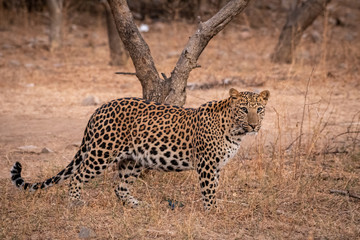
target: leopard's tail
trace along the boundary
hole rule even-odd
[[[82,161],[81,148],[80,148],[73,160],[69,163],[67,167],[66,167],[56,175],[42,182],[35,183],[31,183],[25,182],[25,180],[21,177],[22,165],[18,162],[16,162],[13,166],[11,170],[11,179],[14,185],[18,188],[22,190],[33,191],[35,191],[39,189],[44,189],[50,187],[63,181],[67,179],[73,175],[79,167]]]

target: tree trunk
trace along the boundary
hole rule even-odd
[[[125,65],[127,63],[129,56],[119,35],[117,31],[113,16],[109,5],[107,1],[108,0],[102,0],[101,2],[103,5],[105,9],[107,28],[108,38],[110,53],[110,65],[117,66]]]
[[[61,47],[62,41],[62,16],[63,0],[47,0],[46,2],[49,9],[50,17],[50,24],[49,43],[49,47],[50,51],[52,51],[57,48]]]
[[[131,13],[128,7],[126,0],[108,0],[109,4],[111,8],[117,29],[126,49],[127,49],[135,67],[137,77],[140,81],[143,89],[143,98],[159,102],[164,102],[162,90],[165,82],[166,81],[161,79],[156,69],[148,46],[142,37],[135,24]]]
[[[279,63],[289,63],[293,62],[295,50],[301,39],[303,33],[309,25],[310,26],[317,17],[319,15],[325,10],[326,6],[331,0],[308,0],[297,7],[290,13],[280,35],[278,43],[276,47],[272,56],[272,61]]]
[[[206,22],[200,22],[197,31],[190,38],[183,51],[176,65],[169,78],[162,74],[164,79],[160,78],[151,55],[149,48],[139,32],[135,24],[131,13],[128,7],[126,0],[109,0],[109,4],[111,8],[119,35],[123,42],[131,57],[136,70],[136,75],[142,84],[143,92],[143,98],[159,102],[180,106],[184,105],[186,100],[186,90],[187,80],[192,69],[199,67],[197,61],[200,55],[210,40],[228,24],[234,17],[245,9],[250,0],[233,0],[226,4],[222,9]]]

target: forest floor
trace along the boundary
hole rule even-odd
[[[86,236],[101,239],[338,239],[355,239],[360,237],[360,200],[346,195],[331,194],[329,190],[340,190],[360,195],[360,33],[357,19],[350,26],[335,25],[321,17],[307,31],[299,47],[293,64],[285,65],[275,64],[270,61],[270,56],[276,44],[281,28],[255,27],[234,22],[211,41],[199,59],[201,67],[192,71],[188,83],[186,107],[196,107],[205,102],[227,98],[229,89],[257,91],[268,89],[271,94],[261,132],[256,136],[245,139],[239,153],[224,169],[218,193],[219,207],[216,212],[203,212],[196,172],[171,173],[149,172],[134,184],[134,195],[150,205],[134,209],[121,205],[113,191],[114,173],[110,170],[85,186],[83,196],[87,204],[81,207],[69,207],[67,196],[67,183],[34,194],[20,192],[10,183],[10,167],[18,160],[23,164],[23,177],[31,182],[43,180],[55,174],[69,163],[76,151],[88,119],[100,104],[116,98],[131,96],[142,97],[141,85],[134,76],[115,75],[116,71],[135,72],[131,62],[122,67],[109,66],[109,53],[104,20],[93,20],[96,24],[66,24],[63,49],[48,52],[47,26],[41,21],[18,20],[14,23],[3,21],[0,29],[0,239],[74,239]],[[196,30],[196,25],[181,22],[169,23],[149,23],[150,31],[143,35],[151,50],[158,70],[169,76],[188,38]],[[86,96],[96,96],[100,102],[97,106],[82,105]],[[170,209],[168,200],[181,202],[184,206]],[[31,151],[18,148],[32,145],[37,147]],[[44,148],[51,149],[50,153],[40,152]]]

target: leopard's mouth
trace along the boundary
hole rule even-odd
[[[243,128],[242,127],[232,130],[231,135],[236,136],[243,135],[247,133],[247,131]]]
[[[245,135],[256,135],[259,130],[259,126],[254,126],[254,127],[247,124],[242,124],[237,126],[232,130],[231,134],[234,136]]]
[[[247,124],[243,127],[246,133],[257,133],[259,131],[260,127],[259,125],[253,125]]]
[[[247,132],[246,135],[249,136],[255,136],[259,133],[256,131],[250,131],[252,132]]]

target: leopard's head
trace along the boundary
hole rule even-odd
[[[258,94],[253,92],[239,92],[235,89],[231,88],[229,92],[230,94],[231,107],[233,127],[232,134],[239,135],[249,133],[255,133],[259,131],[261,124],[263,118],[265,114],[265,107],[269,98],[270,93],[267,89],[263,91]]]

